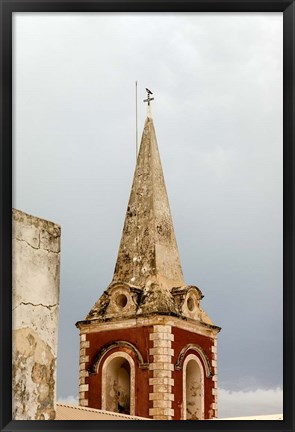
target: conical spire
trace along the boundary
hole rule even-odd
[[[130,196],[116,265],[112,282],[124,282],[143,289],[149,283],[157,283],[158,287],[171,289],[172,287],[184,285],[183,275],[180,262],[168,200],[164,179],[153,121],[149,113],[145,123]]]
[[[149,316],[154,314],[169,315],[194,320],[207,326],[214,324],[199,305],[203,295],[197,286],[185,285],[177,247],[164,179],[157,143],[153,121],[149,110],[145,123],[130,196],[116,265],[112,281],[87,315],[85,322],[96,320],[103,322],[138,316]]]

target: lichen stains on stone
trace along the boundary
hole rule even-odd
[[[144,127],[141,144],[136,166],[115,268],[113,278],[108,288],[95,304],[87,316],[86,321],[92,320],[105,321],[150,315],[159,313],[177,316],[183,319],[190,319],[211,325],[213,323],[200,306],[201,293],[197,287],[185,286],[173,225],[153,122],[151,118],[147,118]],[[126,298],[131,299],[120,310],[116,305],[116,295],[118,288]]]
[[[32,372],[31,377],[33,382],[37,383],[46,382],[47,378],[47,366],[43,364],[38,363],[34,363],[34,365],[32,369]]]
[[[156,138],[152,119],[147,118],[144,129],[130,196],[114,275],[113,282],[121,281],[127,283],[133,282],[136,286],[141,287],[145,286],[148,279],[157,275],[165,277],[170,288],[176,285],[184,285],[182,271],[172,221]],[[157,253],[157,248],[161,245],[165,246],[165,253],[169,256],[165,266],[161,265],[161,257]],[[140,256],[142,260],[132,260],[132,258]]]
[[[26,243],[27,245],[37,249],[45,250],[49,252],[56,253],[60,253],[60,245],[61,227],[53,222],[36,217],[25,213],[15,209],[12,209],[12,238]]]
[[[104,317],[107,308],[110,302],[110,297],[107,292],[104,292],[102,295],[93,307],[91,311],[89,313],[87,317],[87,319],[91,319],[96,317],[98,314],[102,317]]]
[[[29,328],[13,330],[12,377],[13,413],[13,418],[20,420],[54,420],[55,416],[54,401],[56,372],[55,364],[56,360],[50,348],[38,335]]]

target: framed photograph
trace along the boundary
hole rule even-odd
[[[293,430],[294,382],[293,374],[294,308],[294,195],[294,1],[231,1],[151,2],[1,1],[2,55],[2,85],[1,282],[2,328],[1,361],[1,431],[78,430]]]

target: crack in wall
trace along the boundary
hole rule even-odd
[[[37,304],[36,304],[29,302],[22,302],[20,303],[15,307],[11,310],[13,311],[19,307],[19,306],[24,305],[30,305],[35,307],[40,306],[50,309],[55,307],[58,306],[58,303],[51,305],[45,305],[41,303]]]
[[[40,250],[43,250],[49,252],[47,253],[60,254],[60,251],[56,251],[58,252],[45,248],[40,248]]]
[[[21,239],[17,237],[15,237],[15,240],[26,243],[27,245],[36,250],[40,249],[40,237],[39,240],[39,246],[37,247],[33,246],[32,244],[27,241],[23,239]]]
[[[60,243],[61,231],[60,226],[50,221],[44,220],[17,210],[13,210],[12,219],[12,251],[14,263],[13,274],[13,288],[12,316],[13,320],[12,347],[12,414],[14,420],[55,420],[57,339],[59,308],[60,278]]]
[[[27,241],[23,239],[21,239],[17,237],[13,238],[17,241],[23,242],[27,244],[30,247],[36,250],[43,250],[49,252],[49,253],[58,254],[60,253],[60,249],[59,251],[54,251],[45,247],[40,247],[41,242],[40,239],[40,233],[39,235],[39,246],[37,247],[33,246],[32,244]]]

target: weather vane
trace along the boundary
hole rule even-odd
[[[147,99],[146,99],[143,101],[148,103],[148,106],[150,106],[150,101],[154,100],[154,98],[151,98],[150,95],[154,94],[147,88],[146,87],[147,95]]]

